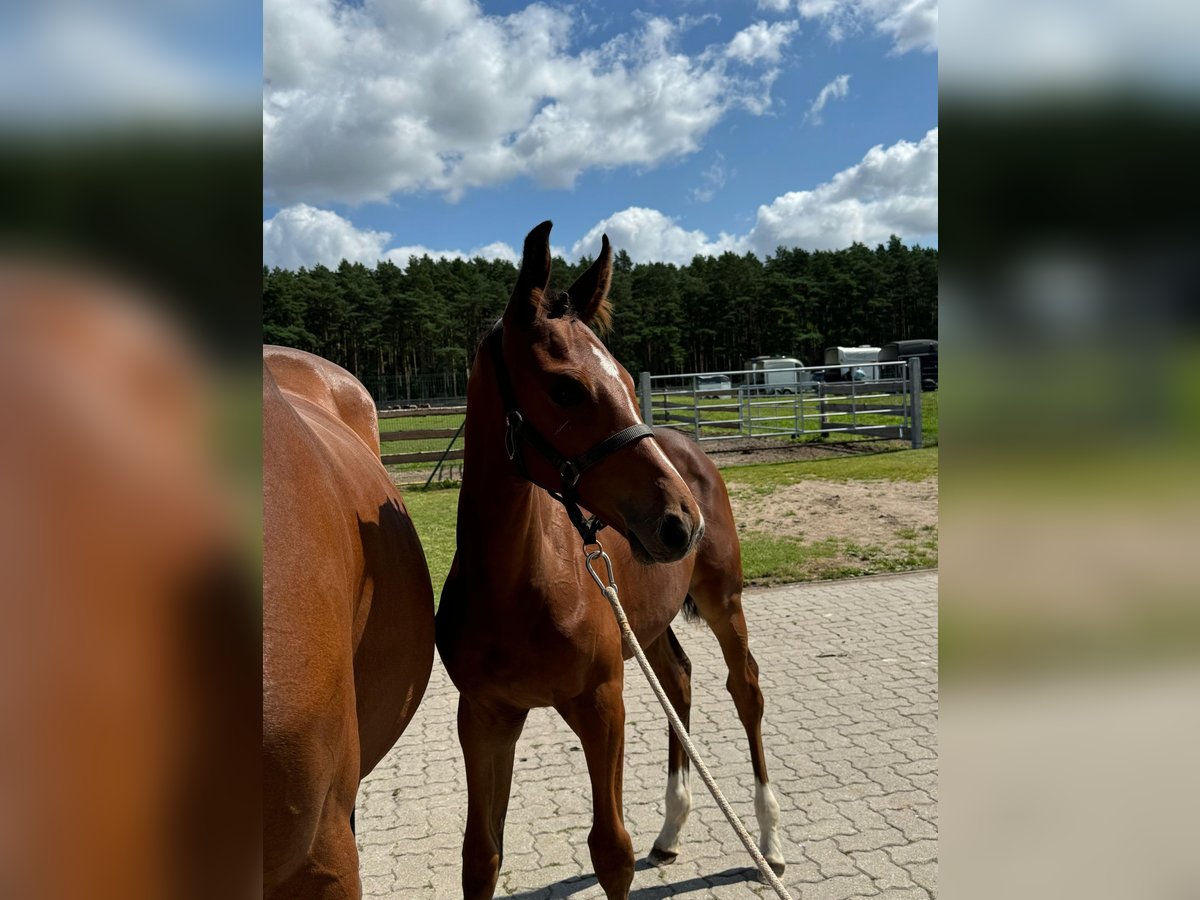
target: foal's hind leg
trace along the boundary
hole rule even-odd
[[[623,824],[622,797],[625,716],[622,692],[622,670],[618,669],[612,679],[558,707],[559,712],[580,739],[586,759],[593,793],[593,826],[587,840],[596,876],[609,900],[627,900],[634,873],[634,858],[631,840]]]
[[[763,698],[759,684],[757,663],[749,650],[747,629],[742,607],[740,590],[731,591],[723,596],[715,592],[706,596],[704,590],[692,590],[701,614],[717,637],[729,672],[726,686],[731,694],[749,741],[752,765],[756,781],[755,810],[760,832],[760,851],[778,876],[786,870],[778,830],[779,806],[769,785],[761,732]]]
[[[665,801],[665,818],[663,827],[648,856],[649,861],[655,865],[666,865],[674,862],[678,856],[680,834],[691,809],[691,796],[689,784],[689,761],[681,743],[672,729],[668,726],[668,777]],[[690,729],[691,683],[691,664],[670,627],[646,648],[645,652],[673,707],[685,726]]]
[[[504,823],[510,796],[515,747],[527,715],[526,711],[499,712],[473,703],[461,694],[458,712],[458,729],[466,767],[468,794],[468,811],[462,851],[463,866],[462,885],[465,900],[486,900],[493,896],[502,861]]]

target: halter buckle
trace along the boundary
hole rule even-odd
[[[558,471],[563,482],[566,487],[574,487],[582,474],[573,460],[566,460],[560,466]]]

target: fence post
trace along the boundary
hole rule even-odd
[[[921,363],[919,357],[910,357],[908,361],[909,365],[909,386],[912,415],[911,420],[911,448],[916,449],[923,447],[922,418],[921,369]]]
[[[640,374],[640,389],[643,421],[649,425],[653,426],[653,414],[651,388],[651,373],[643,370]]]

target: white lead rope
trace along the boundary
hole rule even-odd
[[[764,879],[782,900],[792,900],[791,895],[763,857],[744,825],[733,811],[698,754],[682,722],[653,671],[629,624],[619,600],[610,559],[596,541],[596,549],[587,551],[585,564],[587,570],[612,607],[624,639],[632,650],[638,663],[667,715],[671,726],[691,761],[723,813],[754,861]],[[604,561],[608,582],[607,586],[592,567],[595,559]]]

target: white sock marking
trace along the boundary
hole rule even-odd
[[[689,786],[689,769],[680,769],[669,776],[666,791],[666,809],[664,825],[653,846],[659,850],[668,853],[678,853],[680,834],[691,809],[691,794]]]
[[[779,805],[769,785],[756,782],[755,810],[760,832],[760,851],[768,862],[781,864],[785,862],[778,833],[779,815]]]

